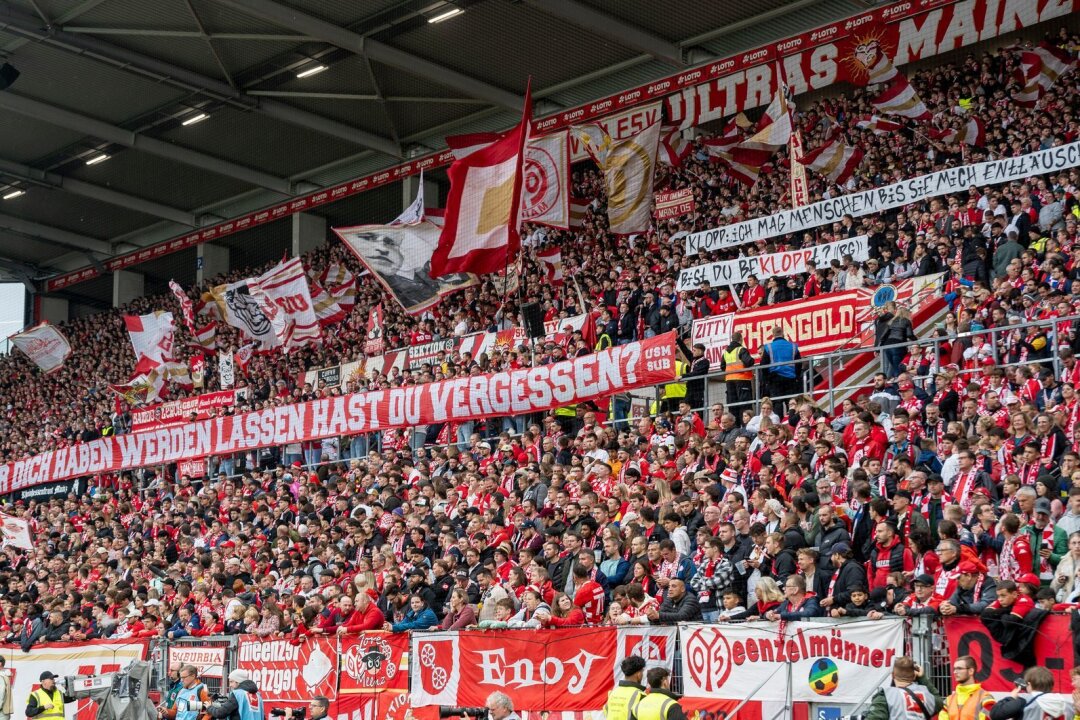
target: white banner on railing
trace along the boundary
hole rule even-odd
[[[844,215],[860,217],[901,207],[908,204],[951,193],[965,191],[974,186],[994,185],[1080,166],[1080,141],[1024,155],[952,168],[913,178],[894,184],[825,200],[802,207],[688,235],[685,243],[687,255],[711,252],[781,235],[813,228],[841,220]]]
[[[838,624],[825,621],[803,621],[777,624],[763,621],[740,625],[688,625],[680,627],[683,691],[686,696],[725,699],[741,699],[750,696],[759,701],[802,701],[838,703],[859,703],[871,688],[882,685],[889,677],[894,659],[903,653],[904,623],[903,618]],[[788,695],[788,675],[790,665],[791,691]]]
[[[713,287],[734,285],[744,283],[751,275],[763,280],[769,277],[784,277],[808,272],[807,263],[812,262],[818,268],[826,266],[834,259],[842,261],[849,254],[857,263],[869,259],[868,236],[863,235],[826,244],[801,249],[755,256],[743,256],[735,259],[700,265],[684,269],[680,272],[677,291],[688,291],[696,289],[702,282],[707,282]]]

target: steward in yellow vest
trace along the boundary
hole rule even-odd
[[[664,668],[657,667],[649,670],[647,674],[649,693],[639,701],[634,715],[636,720],[686,720],[686,714],[679,704],[677,698],[670,690],[670,671]]]
[[[641,682],[646,663],[643,658],[636,656],[628,656],[621,662],[621,669],[625,679],[620,681],[618,685],[609,693],[608,698],[603,710],[607,720],[633,720],[638,703],[645,695]]]
[[[55,680],[56,676],[50,671],[43,671],[40,676],[40,688],[35,690],[30,694],[25,713],[27,717],[37,718],[41,720],[64,720],[64,703],[73,702],[74,698],[64,695],[56,686]]]

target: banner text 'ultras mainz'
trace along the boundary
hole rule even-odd
[[[104,438],[0,465],[0,494],[47,482],[99,473],[120,471],[212,455],[224,455],[264,447],[388,429],[537,412],[673,380],[675,376],[675,334],[670,333],[550,365],[373,392],[359,393],[276,407],[236,416],[217,417],[153,431]]]

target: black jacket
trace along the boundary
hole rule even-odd
[[[659,609],[659,623],[672,623],[693,621],[702,619],[701,611],[696,597],[689,592],[685,592],[679,601],[672,601],[666,592]]]
[[[867,580],[865,568],[857,561],[849,558],[835,573],[836,583],[829,582],[833,585],[833,607],[845,607],[851,600],[851,588],[856,586],[867,587]]]

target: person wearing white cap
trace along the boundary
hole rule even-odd
[[[247,671],[240,669],[235,669],[228,674],[229,692],[224,699],[205,708],[210,717],[220,720],[266,720],[262,701],[258,689]]]

